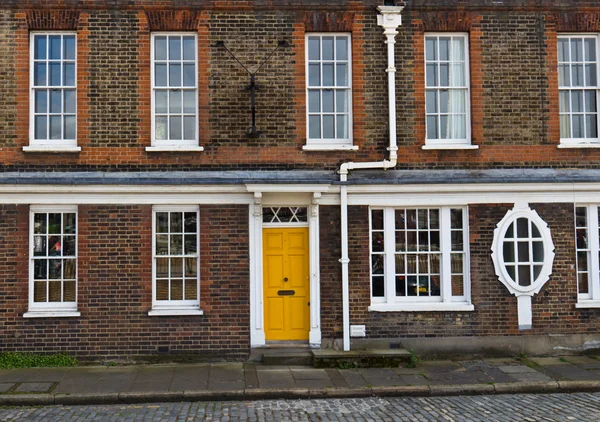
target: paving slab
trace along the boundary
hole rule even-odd
[[[222,391],[226,391],[243,390],[245,387],[245,380],[232,380],[230,381],[215,381],[208,383],[207,389],[210,390]]]
[[[485,368],[481,371],[492,378],[491,382],[498,383],[506,383],[515,382],[516,380],[496,367],[489,368]]]
[[[362,368],[358,370],[365,379],[370,380],[393,379],[399,379],[397,373],[393,369],[389,368]]]
[[[350,387],[365,387],[369,385],[369,383],[361,374],[358,370],[352,369],[348,369],[346,370],[339,370],[340,374],[348,385]]]
[[[55,385],[55,383],[45,382],[23,382],[17,386],[14,390],[15,392],[24,393],[45,393],[49,392]]]
[[[561,358],[553,357],[539,357],[537,358],[534,357],[526,359],[534,363],[541,366],[558,365],[564,365],[565,363]]]
[[[406,367],[393,368],[394,372],[395,372],[399,375],[416,375],[421,374],[425,372],[423,368],[419,365],[416,366],[418,367],[412,368],[404,368]]]
[[[9,382],[0,382],[0,393],[5,393],[9,391],[12,387],[16,385],[15,383]]]
[[[533,373],[537,373],[539,372],[532,368],[525,365],[520,364],[518,365],[506,365],[498,366],[498,369],[507,374],[514,374]]]
[[[541,373],[536,371],[537,372],[525,373],[517,373],[509,374],[512,378],[519,382],[531,383],[534,382],[546,382],[553,381],[553,378]]]
[[[338,388],[345,388],[349,387],[348,384],[344,378],[341,374],[339,370],[332,368],[330,368],[325,369],[325,370],[328,375],[333,383],[334,386]]]
[[[179,391],[185,391],[206,390],[208,387],[208,382],[204,380],[192,378],[174,378],[171,382],[169,386],[169,390],[174,392]]]
[[[400,379],[401,379],[404,385],[409,385],[416,386],[425,385],[438,384],[441,382],[437,381],[433,381],[426,378],[426,377],[422,375],[418,375],[414,374],[416,375],[400,375]]]
[[[600,380],[600,374],[596,371],[589,371],[580,368],[574,365],[567,363],[568,364],[556,365],[549,365],[544,368],[547,372],[549,376],[550,375],[554,378],[560,380]]]
[[[465,367],[459,364],[459,363],[448,360],[443,360],[439,361],[426,361],[418,363],[416,369],[421,369],[421,372],[435,371],[436,372],[465,371]]]
[[[237,381],[244,380],[244,373],[243,366],[239,365],[237,366],[215,366],[210,368],[209,377],[209,383],[212,383],[214,381],[222,382],[227,381]]]
[[[577,366],[580,368],[588,370],[595,370],[600,369],[600,361],[586,356],[568,356],[564,359],[568,361],[568,362]]]
[[[325,369],[291,369],[291,373],[293,377],[296,381],[301,380],[320,380],[331,381],[329,376]]]
[[[319,388],[332,388],[335,386],[331,380],[326,380],[304,379],[300,380],[295,380],[294,387],[297,388],[312,388],[310,389]]]
[[[291,388],[295,387],[295,381],[290,370],[275,369],[277,370],[266,371],[268,370],[261,371],[257,371],[257,375],[260,388]]]
[[[482,371],[473,370],[473,371],[442,372],[436,373],[426,373],[425,377],[430,380],[439,381],[449,385],[464,384],[470,384],[489,383],[494,382],[493,378]]]
[[[513,358],[486,358],[481,360],[490,365],[499,367],[502,366],[518,365],[522,365],[521,361],[519,359]]]

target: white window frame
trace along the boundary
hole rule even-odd
[[[406,311],[473,311],[475,307],[471,304],[470,273],[470,262],[468,226],[468,206],[442,206],[404,207],[400,206],[386,207],[369,207],[369,260],[370,276],[369,280],[371,303],[368,311],[383,312]],[[412,210],[414,209],[438,209],[440,224],[440,296],[419,297],[415,296],[396,297],[396,279],[395,258],[396,254],[395,215],[395,210]],[[384,214],[384,297],[373,297],[372,286],[372,265],[371,256],[373,235],[372,216],[372,210],[383,210]],[[462,209],[463,241],[463,296],[452,296],[451,269],[451,209]]]
[[[477,149],[479,146],[471,144],[471,105],[470,74],[469,34],[460,32],[429,32],[424,34],[423,46],[424,50],[424,81],[425,103],[425,145],[421,148],[426,149]],[[433,113],[427,113],[427,91],[432,90],[438,92],[445,90],[449,91],[454,89],[465,91],[465,138],[428,138],[427,123],[427,117],[430,115],[435,115],[438,121],[441,114],[439,104],[436,105],[437,112]],[[462,38],[464,42],[465,55],[464,60],[465,84],[463,87],[442,87],[438,85],[431,87],[427,87],[427,65],[431,63],[448,63],[449,69],[449,78],[451,78],[452,60],[451,53],[448,61],[440,61],[439,54],[436,54],[436,60],[431,61],[427,59],[427,39],[434,36],[437,40],[435,49],[439,50],[439,37]],[[448,116],[453,116],[452,110],[448,109]],[[438,93],[435,98],[440,98]]]
[[[146,151],[154,152],[169,151],[203,151],[203,147],[199,146],[199,100],[198,77],[199,70],[198,55],[198,33],[191,31],[189,32],[153,32],[151,35],[151,56],[150,60],[151,72],[151,147],[146,147]],[[155,66],[156,62],[155,53],[155,49],[156,37],[167,37],[167,45],[169,36],[193,36],[195,45],[194,50],[195,76],[194,74],[194,87],[183,87],[183,72],[182,75],[182,84],[181,88],[173,88],[168,85],[159,87],[155,86]],[[169,92],[174,91],[191,91],[195,92],[195,139],[169,140],[171,139],[160,140],[156,139],[156,119],[155,100],[157,90],[165,91]],[[167,54],[167,60],[159,60],[167,65],[167,79],[169,74],[168,65],[171,61]],[[185,62],[183,58],[183,45],[181,60],[174,60],[182,64]],[[181,113],[173,113],[182,116],[190,113],[184,113],[182,108]],[[169,125],[167,125],[167,139],[169,136]],[[170,114],[169,110],[167,113],[167,121]],[[167,100],[167,107],[171,103]],[[182,138],[184,129],[182,125]]]
[[[600,35],[596,33],[560,33],[557,38],[557,72],[560,72],[560,65],[564,63],[572,64],[570,56],[568,62],[558,62],[558,41],[561,39],[582,39],[591,38],[595,40],[596,50],[596,87],[590,87],[582,86],[575,89],[571,86],[561,86],[559,77],[557,76],[559,96],[559,129],[562,133],[562,116],[567,115],[570,120],[573,111],[565,112],[561,109],[560,93],[566,91],[577,91],[596,90],[596,138],[583,138],[563,137],[561,132],[559,148],[600,148],[600,50]],[[583,62],[576,62],[581,64],[594,62],[585,62],[585,57]],[[572,121],[569,126],[572,134]],[[583,106],[585,109],[585,97],[583,100]],[[585,113],[584,116],[584,128],[586,124],[585,121]],[[573,104],[569,104],[570,111]],[[585,64],[583,71],[585,75]],[[573,72],[570,72],[571,77]]]
[[[303,150],[314,150],[318,151],[329,150],[356,150],[359,148],[353,145],[353,117],[352,94],[352,34],[349,32],[313,32],[305,34],[305,90],[306,112],[306,145],[303,146]],[[347,90],[347,98],[348,138],[310,138],[310,129],[309,120],[311,115],[323,116],[322,105],[322,98],[319,112],[310,112],[309,91],[342,90]],[[322,66],[324,60],[321,54],[319,60],[309,60],[309,37],[319,37],[322,51],[322,37],[347,37],[348,43],[348,56],[347,60],[337,60],[336,55],[333,60],[325,60],[334,64],[334,86],[325,88],[322,84],[323,80],[321,71],[321,85],[318,87],[309,87],[309,64],[318,64]],[[348,83],[345,87],[338,88],[336,74],[337,76],[336,63],[346,63],[348,70]],[[336,111],[333,111],[334,115],[344,114]],[[334,93],[334,110],[336,109],[335,105],[336,97]],[[337,130],[337,124],[334,124],[334,130]],[[321,134],[324,126],[321,123]]]
[[[599,260],[600,246],[600,228],[598,222],[599,212],[598,210],[599,204],[575,204],[574,210],[575,218],[574,226],[575,232],[576,274],[576,279],[578,295],[577,298],[576,308],[600,308],[600,264]],[[580,253],[586,255],[588,286],[588,293],[580,293],[579,274],[584,272],[581,269],[582,265],[579,258]],[[578,226],[576,214],[578,208],[584,209],[586,213],[586,226]],[[585,231],[585,235],[587,239],[587,248],[579,248],[577,240],[578,231]]]
[[[199,206],[188,206],[182,205],[178,206],[159,205],[153,206],[152,215],[152,308],[148,313],[149,316],[166,316],[203,315],[203,311],[200,308],[200,214]],[[179,212],[183,213],[190,212],[195,212],[197,216],[197,242],[196,246],[197,250],[197,300],[174,300],[172,301],[156,299],[156,260],[159,256],[160,258],[169,257],[170,255],[165,256],[156,254],[156,214],[159,212],[168,212],[166,213]]]
[[[29,290],[28,294],[29,300],[29,307],[28,312],[24,313],[24,318],[53,317],[78,317],[80,314],[77,309],[78,287],[78,263],[78,248],[79,238],[78,231],[79,227],[78,214],[78,210],[76,205],[55,205],[53,206],[30,206],[29,219]],[[34,214],[49,214],[51,213],[74,213],[76,220],[75,241],[75,259],[76,263],[75,278],[75,302],[48,302],[42,303],[34,301]]]
[[[77,152],[82,149],[77,146],[78,128],[78,90],[77,85],[78,63],[78,40],[76,31],[30,31],[30,38],[29,61],[30,110],[29,129],[29,145],[23,147],[23,151],[28,152]],[[35,139],[35,92],[40,89],[57,90],[74,90],[76,98],[75,109],[75,135],[74,139],[65,139],[63,134],[63,138],[59,139]],[[35,37],[40,35],[48,36],[59,35],[59,36],[72,35],[75,37],[75,52],[74,59],[65,59],[62,52],[63,48],[63,44],[61,41],[61,58],[60,60],[62,76],[62,65],[65,61],[74,63],[74,85],[64,85],[62,80],[60,86],[34,86],[34,80],[35,62],[38,61],[34,58],[35,50]],[[43,114],[49,115],[50,99],[48,96],[47,101],[48,112]],[[47,63],[51,60],[46,53],[46,59],[40,60]],[[61,131],[64,131],[64,125],[61,121]],[[49,78],[49,72],[47,67],[46,77]],[[47,124],[47,133],[49,133],[49,121]],[[49,44],[47,41],[47,54],[49,50]],[[62,102],[64,108],[64,98]],[[61,112],[62,117],[65,113]]]

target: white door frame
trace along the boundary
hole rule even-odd
[[[262,209],[264,205],[292,206],[308,206],[309,250],[310,294],[310,320],[309,343],[311,347],[321,347],[321,314],[319,258],[320,245],[319,238],[319,204],[321,193],[328,190],[329,185],[319,185],[305,186],[299,185],[287,186],[259,185],[247,185],[248,190],[254,194],[254,205],[249,207],[250,277],[250,341],[251,347],[258,347],[266,345],[264,324],[263,281],[263,249],[262,232],[263,228],[262,215]],[[263,193],[267,194],[263,199]]]

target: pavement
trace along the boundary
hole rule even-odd
[[[84,366],[65,368],[37,368],[0,370],[0,406],[106,404],[240,400],[347,398],[372,397],[482,395],[530,393],[600,392],[600,358],[592,356],[565,356],[515,359],[509,358],[469,360],[440,360],[419,362],[415,368],[392,368],[318,369],[308,366],[272,366],[253,363],[214,363],[116,366]]]

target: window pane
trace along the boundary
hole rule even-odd
[[[373,230],[383,230],[384,226],[383,225],[383,210],[372,210],[371,215],[371,225]],[[396,213],[402,212],[400,211],[396,211]]]
[[[586,38],[588,39],[584,39],[584,55],[585,61],[596,61],[596,47],[595,42],[596,40],[592,38]]]
[[[61,66],[59,62],[50,62],[49,65],[49,85],[52,86],[60,86],[61,84]]]
[[[336,133],[336,138],[339,139],[347,139],[349,138],[348,127],[348,120],[347,116],[337,116],[336,119],[337,124]]]
[[[571,70],[572,68],[572,86],[575,87],[583,87],[584,85],[583,69],[584,69],[583,65],[578,64],[576,65],[572,65]]]
[[[572,118],[572,126],[573,138],[583,138],[584,136],[584,117],[581,115],[573,115]]]
[[[36,116],[35,119],[35,139],[47,139],[48,135],[47,134],[47,117],[45,116]]]
[[[336,59],[339,60],[348,60],[348,38],[344,36],[339,36],[337,37],[336,38]]]
[[[182,253],[182,235],[177,234],[175,235],[171,235],[170,238],[170,254],[173,255],[181,255]]]
[[[449,73],[449,65],[444,63],[439,65],[440,78],[439,85],[442,86],[450,86]]]
[[[62,260],[58,259],[52,259],[48,260],[48,278],[51,279],[60,279],[62,275]]]
[[[76,289],[76,284],[74,280],[66,280],[64,281],[63,282],[63,301],[66,302],[74,302],[76,299],[76,293],[75,295]]]
[[[182,277],[183,275],[183,258],[171,258],[170,261],[170,276],[173,277]]]
[[[64,139],[72,140],[76,139],[76,117],[74,116],[65,116],[64,119],[65,128],[64,129]]]
[[[48,286],[48,302],[61,302],[61,281],[59,280],[51,280],[53,281],[49,281]]]
[[[169,119],[170,129],[169,135],[169,139],[174,140],[181,140],[182,138],[182,119],[179,115],[174,117],[170,117]]]
[[[373,232],[372,235],[372,251],[375,252],[383,252],[384,250],[384,233],[382,232]]]
[[[320,117],[318,116],[310,116],[309,119],[309,138],[313,139],[317,139],[321,138],[321,134]]]
[[[185,213],[184,214],[184,229],[186,233],[197,233],[197,213],[195,212],[187,212]]]
[[[167,128],[167,117],[156,117],[156,121],[155,136],[157,140],[166,140]]]
[[[561,115],[560,118],[560,137],[563,138],[570,138],[570,123],[569,116],[567,115]]]
[[[167,46],[166,37],[164,36],[158,36],[156,37],[155,38],[155,59],[158,60],[166,60],[167,56]]]
[[[155,67],[155,86],[167,86],[167,65],[165,64],[156,64]]]
[[[184,72],[183,81],[183,86],[190,87],[196,86],[195,85],[195,65],[193,64],[184,64],[183,67],[183,74]]]
[[[182,221],[183,216],[181,212],[171,212],[170,215],[170,229],[171,233],[183,233],[183,219]]]
[[[437,91],[433,90],[427,90],[426,93],[426,112],[429,113],[437,113],[438,109],[437,106],[436,96],[437,98]]]
[[[35,98],[35,112],[38,113],[46,113],[47,111],[47,91],[45,90],[35,90],[34,94]]]
[[[426,60],[436,60],[437,56],[436,45],[436,39],[434,38],[428,38],[430,37],[426,38]]]
[[[184,299],[187,300],[197,300],[197,282],[196,280],[186,279],[185,282],[185,286]]]
[[[570,112],[570,108],[569,91],[563,91],[559,92],[559,108],[560,112]]]
[[[595,64],[589,64],[585,65],[585,86],[589,87],[593,87],[597,86],[597,69]]]
[[[325,37],[322,37],[322,50],[323,60],[333,60],[334,58],[333,50],[334,48],[334,37],[327,36],[323,36]]]
[[[197,235],[193,234],[186,234],[185,237],[184,254],[188,255],[197,253]]]
[[[67,63],[63,64],[63,85],[68,86],[74,86],[75,84],[75,64],[71,63]]]
[[[185,258],[185,276],[188,277],[196,277],[197,275],[197,258]]]
[[[588,277],[587,273],[579,273],[578,276],[578,291],[580,294],[587,293],[589,292]]]
[[[597,128],[597,115],[593,114],[594,115],[586,115],[586,137],[589,138],[596,138],[598,137]]]
[[[61,130],[62,123],[61,120],[62,120],[61,116],[50,116],[50,139],[61,139],[62,135]]]
[[[336,93],[336,111],[339,112],[344,112],[344,113],[348,112],[348,104],[347,99],[348,91],[344,90],[337,90]]]
[[[580,39],[571,39],[571,61],[583,61],[583,55],[582,40]]]
[[[60,60],[61,58],[61,36],[59,35],[51,35],[47,38],[49,38],[49,59],[56,59]]]
[[[46,63],[35,63],[34,68],[34,85],[37,86],[46,86],[46,72],[47,70]]]
[[[525,238],[529,236],[529,220],[525,218],[518,218],[516,222],[517,224],[517,237],[521,238]]]
[[[334,91],[332,90],[323,90],[322,92],[323,104],[323,112],[330,112],[328,113],[334,112]]]
[[[309,112],[320,112],[320,91],[314,90],[310,90],[308,96],[309,94]]]
[[[533,255],[533,261],[537,263],[543,263],[544,257],[544,251],[543,242],[534,242],[532,243]]]
[[[466,84],[465,77],[464,64],[453,64],[451,68],[451,81],[450,86],[455,87],[464,87]]]
[[[172,87],[177,87],[181,86],[182,82],[181,77],[181,65],[179,64],[172,64],[172,62],[169,66],[169,86]]]
[[[187,140],[192,140],[196,139],[195,132],[195,125],[196,127],[195,121],[195,117],[187,116],[186,115],[183,119],[184,125],[184,139]]]
[[[560,86],[568,87],[571,86],[570,79],[570,75],[569,66],[567,65],[559,65],[558,73],[559,85]]]
[[[514,244],[512,241],[506,242],[506,240],[503,244],[503,261],[506,263],[514,263],[515,261],[515,255]]]
[[[171,296],[170,300],[183,300],[183,280],[179,279],[175,280],[171,280]]]
[[[446,116],[442,115],[441,117],[440,115],[440,132],[439,134],[441,139],[448,139],[450,134],[449,127],[450,120],[449,120],[448,116]]]
[[[462,251],[463,249],[463,235],[462,231],[452,231],[451,235],[452,249],[452,250],[457,251]]]
[[[336,67],[336,85],[339,86],[347,86],[348,84],[347,65],[345,64],[337,64]]]
[[[596,99],[597,96],[595,91],[586,90],[584,94],[585,100],[585,111],[589,113],[590,112],[596,112],[597,108]]]
[[[430,139],[438,139],[437,117],[435,116],[427,116],[427,138]]]
[[[328,139],[333,139],[334,137],[334,129],[335,125],[334,116],[330,115],[327,115],[323,116],[323,138]]]
[[[168,288],[169,284],[168,280],[157,280],[156,283],[156,299],[159,300],[168,300],[169,298],[169,292]]]
[[[449,101],[450,99],[449,91],[445,89],[439,91],[439,109],[441,113],[447,113],[451,110]]]
[[[46,43],[47,39],[45,35],[35,35],[34,38],[34,59],[46,59],[47,45]]]
[[[449,54],[450,42],[450,38],[448,37],[440,37],[438,42],[439,44],[439,59],[442,61],[447,61],[450,59]]]
[[[157,91],[159,90],[155,91],[155,112],[163,114],[168,112],[167,103],[168,105],[167,96],[167,91]]]
[[[76,91],[74,90],[64,90],[64,112],[67,113],[75,113],[76,111]]]
[[[321,85],[320,78],[320,65],[318,64],[310,64],[309,67],[309,86],[319,86]]]
[[[178,36],[169,36],[169,59],[172,60],[180,60],[181,58],[181,38]]]
[[[74,60],[75,58],[75,36],[69,35],[65,35],[63,38],[63,58],[69,60]]]
[[[63,263],[63,278],[68,279],[75,279],[76,275],[76,260],[74,259],[66,259],[62,261]]]
[[[518,268],[518,273],[519,285],[522,286],[529,286],[531,283],[531,279],[530,266],[528,265],[519,265]]]
[[[558,58],[559,62],[569,61],[569,43],[568,39],[563,38],[558,40]]]
[[[183,56],[184,60],[195,60],[195,38],[191,36],[184,36],[183,39]]]
[[[438,86],[437,79],[438,81],[437,74],[437,65],[435,64],[427,64],[426,69],[426,86],[429,87],[434,87]]]
[[[194,91],[184,91],[183,94],[183,112],[186,113],[191,113],[195,114],[196,112],[196,92]]]
[[[309,37],[308,40],[308,56],[309,60],[319,60],[320,58],[320,44],[319,37]]]
[[[170,113],[181,113],[182,111],[182,92],[179,90],[173,90],[169,91],[169,103]]]
[[[373,276],[372,279],[372,296],[375,297],[383,297],[385,296],[384,289],[384,278],[380,276]]]
[[[50,90],[50,113],[61,113],[62,111],[62,90]]]
[[[323,67],[323,86],[334,86],[334,68],[333,64],[323,64],[322,69]]]
[[[47,254],[47,238],[44,236],[34,236],[34,256],[46,256]]]
[[[452,55],[451,59],[454,61],[464,61],[465,59],[465,47],[464,49],[465,39],[462,37],[457,37],[452,39],[452,52],[451,50]]]

